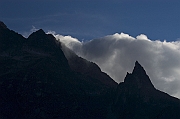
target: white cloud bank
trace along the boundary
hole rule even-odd
[[[180,98],[180,42],[178,41],[172,42],[168,42],[164,41],[164,42],[158,40],[154,41],[150,40],[146,35],[142,34],[135,38],[123,33],[119,34],[117,32],[116,34],[107,36],[89,41],[85,42],[81,42],[77,39],[70,36],[53,35],[58,39],[80,56],[84,58],[94,62],[98,64],[103,71],[107,73],[117,82],[121,82],[125,79],[126,72],[132,72],[134,66],[135,60],[139,61],[146,71],[156,88],[179,98]]]

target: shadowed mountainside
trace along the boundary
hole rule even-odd
[[[78,56],[72,51],[55,39],[51,34],[47,34],[41,29],[33,33],[27,38],[25,38],[21,35],[13,31],[8,29],[6,25],[2,22],[0,22],[0,96],[0,117],[3,119],[75,119],[132,119],[175,119],[180,118],[180,103],[179,99],[172,97],[165,93],[155,89],[148,76],[142,66],[136,61],[133,73],[127,73],[123,83],[118,84],[105,73],[94,63],[88,61]]]
[[[103,73],[104,77],[98,77],[98,79],[88,74],[86,75],[77,71],[71,69],[65,56],[61,48],[61,44],[51,35],[47,34],[41,29],[31,34],[27,39],[16,33],[10,30],[1,22],[0,29],[0,43],[1,47],[0,52],[0,65],[1,63],[0,72],[0,116],[5,118],[14,119],[32,119],[36,118],[38,119],[43,118],[47,119],[56,118],[60,119],[89,118],[105,118],[109,104],[112,99],[112,91],[116,88],[117,84],[107,75],[100,71],[99,67],[93,63],[89,62],[85,60],[81,59],[84,62],[88,62],[89,65],[95,65],[95,70],[99,71],[90,74],[95,75],[100,75]],[[113,86],[103,83],[103,78],[114,84]],[[77,59],[80,58],[76,56]]]
[[[136,61],[134,69],[132,73],[127,73],[127,74],[123,82],[118,85],[117,90],[116,99],[114,100],[113,111],[118,118],[119,119],[171,119],[176,119],[180,117],[180,100],[169,95],[156,89],[155,88],[151,82],[148,75],[146,73],[142,66]]]

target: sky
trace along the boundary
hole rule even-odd
[[[15,0],[0,0],[0,20],[4,22],[9,28],[21,34],[26,37],[34,31],[41,28],[47,33],[52,33],[54,36],[77,54],[82,57],[98,64],[102,70],[112,77],[118,83],[123,81],[127,72],[132,72],[136,59],[143,66],[156,88],[173,96],[180,98],[180,42],[180,13],[179,15],[180,7],[180,0]]]
[[[80,40],[90,40],[96,38],[102,37],[106,35],[110,35],[115,33],[119,33],[123,32],[129,34],[134,37],[140,34],[147,34],[149,38],[153,40],[157,39],[171,41],[178,40],[180,37],[180,13],[179,15],[180,7],[180,0],[0,0],[0,20],[4,22],[8,27],[28,37],[30,30],[34,27],[38,29],[41,28],[46,31],[51,30],[55,31],[60,34],[65,35],[69,35],[79,39]]]

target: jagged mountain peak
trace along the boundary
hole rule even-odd
[[[143,118],[150,119],[156,119],[154,118],[162,119],[166,119],[173,118],[175,119],[180,117],[179,113],[180,105],[179,99],[174,98],[165,93],[162,92],[157,89],[155,89],[144,69],[138,61],[136,61],[135,64],[134,68],[132,73],[127,73],[127,74],[124,81],[118,85],[118,89],[116,95],[117,96],[115,101],[114,102],[113,111],[118,115],[118,119],[132,119],[130,118],[137,119],[145,119]]]
[[[35,37],[41,37],[46,35],[46,33],[41,29],[40,29],[36,31],[31,34],[28,38]]]
[[[58,46],[56,44],[56,40],[51,34],[47,34],[41,29],[40,29],[36,31],[31,34],[27,39],[27,46],[33,48],[45,51],[54,51],[54,47]]]
[[[44,30],[42,29],[40,29],[35,32],[36,33],[41,34],[45,34]]]
[[[143,67],[142,67],[138,61],[136,61],[135,64],[134,68],[132,73],[127,73],[126,78],[125,76],[124,82],[127,84],[132,84],[129,86],[133,86],[134,88],[143,89],[141,88],[146,89],[150,89],[148,88],[154,89],[154,87],[149,77],[146,73],[146,72]]]
[[[138,61],[136,61],[135,64],[132,74],[136,75],[140,74],[139,73],[143,75],[144,73],[146,76],[146,71],[144,69]]]

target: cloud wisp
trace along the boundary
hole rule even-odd
[[[167,92],[169,94],[180,98],[180,78],[179,80],[180,74],[180,41],[169,42],[157,40],[154,41],[149,39],[146,35],[142,34],[136,37],[136,38],[124,33],[118,33],[89,41],[85,42],[81,42],[77,39],[70,36],[64,36],[53,33],[55,37],[80,56],[86,59],[94,62],[98,64],[102,70],[107,73],[117,82],[122,82],[127,72],[132,72],[134,65],[134,63],[137,59],[145,69],[147,73],[150,77],[153,83],[157,89]]]

